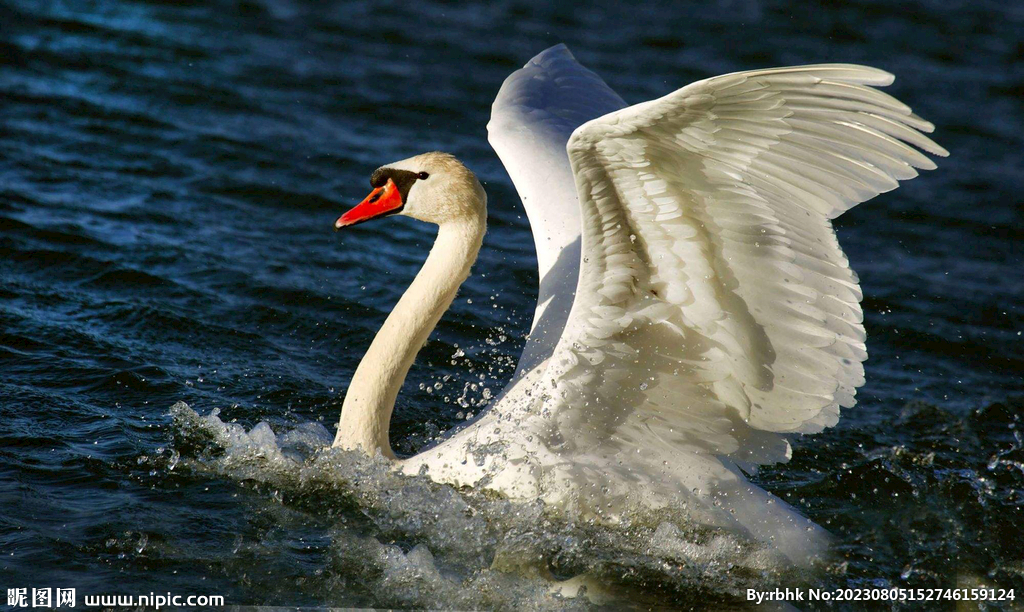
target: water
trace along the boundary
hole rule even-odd
[[[757,480],[835,534],[837,561],[811,583],[833,586],[1003,586],[1024,594],[1024,512],[1022,232],[1024,177],[1024,9],[1015,3],[859,0],[839,8],[738,0],[692,5],[606,2],[582,6],[516,1],[486,3],[167,2],[8,0],[0,5],[0,568],[4,587],[77,587],[80,593],[220,594],[237,604],[539,608],[588,607],[548,593],[550,583],[586,571],[627,594],[636,607],[732,605],[745,585],[797,584],[784,568],[724,534],[699,532],[665,517],[641,517],[617,530],[550,518],[541,510],[393,477],[373,462],[311,451],[330,435],[350,376],[373,334],[426,256],[431,228],[397,217],[339,235],[329,230],[337,215],[365,195],[373,168],[428,149],[450,150],[477,172],[490,194],[490,230],[474,274],[422,353],[399,400],[392,433],[395,450],[410,453],[477,410],[510,376],[530,321],[536,276],[528,227],[511,184],[483,136],[491,101],[504,77],[543,48],[563,41],[629,102],[643,101],[704,76],[760,66],[843,60],[880,66],[898,75],[891,92],[937,125],[936,140],[952,152],[938,169],[843,216],[838,224],[841,241],[863,283],[870,358],[859,402],[833,431],[796,441],[793,462],[765,471]]]

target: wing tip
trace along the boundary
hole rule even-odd
[[[945,158],[949,157],[950,153],[947,149],[937,143],[933,140],[929,138],[927,143],[929,146],[923,149],[932,155],[937,156],[935,157]]]
[[[930,134],[934,132],[935,126],[932,122],[925,120],[913,113],[909,113],[908,118],[916,122],[912,127],[917,129],[920,134],[921,142],[912,142],[921,149],[935,156],[944,158],[950,155],[949,151],[924,134]]]
[[[946,149],[933,141],[934,140],[929,139],[929,148],[925,149],[925,151],[937,157],[945,158],[950,156],[950,152]]]
[[[895,80],[894,74],[882,69],[864,65],[856,64],[830,64],[826,66],[852,71],[857,74],[853,80],[858,83],[875,86],[887,86],[892,84]]]
[[[533,57],[528,64],[536,62],[539,59],[551,55],[567,55],[575,59],[568,47],[564,42],[561,42],[545,49]]]
[[[842,63],[822,63],[771,68],[754,71],[744,71],[732,73],[722,76],[730,76],[742,74],[768,74],[803,73],[823,78],[838,79],[844,82],[875,86],[886,86],[892,84],[895,79],[895,75],[887,71],[877,68],[858,64]]]

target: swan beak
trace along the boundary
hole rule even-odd
[[[386,216],[400,212],[405,205],[399,190],[390,178],[384,186],[375,188],[363,201],[337,219],[334,225],[335,230],[354,225],[376,218]]]

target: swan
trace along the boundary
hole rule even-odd
[[[769,545],[797,564],[822,557],[829,535],[788,505],[747,480],[759,467],[790,459],[789,437],[833,427],[864,381],[865,339],[859,282],[837,240],[831,219],[935,165],[922,151],[945,157],[948,153],[926,136],[934,127],[896,99],[875,89],[893,82],[892,74],[862,65],[824,64],[739,72],[698,81],[656,100],[629,106],[594,73],[581,66],[563,44],[542,52],[505,80],[493,104],[488,136],[523,200],[535,241],[540,281],[533,324],[512,381],[476,420],[414,457],[397,459],[389,444],[389,424],[397,395],[422,346],[470,273],[486,232],[486,193],[474,174],[451,155],[434,151],[382,166],[371,175],[371,194],[335,222],[338,230],[394,214],[438,225],[436,240],[421,269],[372,342],[348,386],[333,447],[387,457],[398,471],[453,485],[493,491],[517,500],[536,500],[599,520],[616,521],[631,511],[681,507],[698,524],[725,528]]]

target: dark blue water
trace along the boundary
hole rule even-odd
[[[477,524],[472,546],[449,547],[458,528],[384,519],[336,488],[231,469],[211,469],[218,455],[173,423],[169,408],[178,400],[249,428],[264,420],[279,432],[322,422],[332,432],[348,380],[370,339],[417,269],[432,241],[431,227],[397,217],[341,235],[330,230],[337,215],[366,194],[368,176],[377,165],[436,148],[457,154],[479,175],[490,195],[490,229],[474,275],[427,344],[399,400],[391,436],[396,450],[409,453],[454,424],[511,376],[532,313],[537,275],[528,225],[510,181],[484,139],[490,104],[504,77],[542,49],[561,41],[631,103],[650,99],[702,77],[748,68],[829,61],[865,63],[897,74],[891,92],[937,125],[935,139],[952,153],[937,170],[853,210],[836,223],[842,243],[862,281],[870,358],[860,400],[833,431],[796,441],[793,462],[764,472],[758,480],[835,534],[839,560],[817,583],[835,586],[1002,586],[1024,595],[1024,401],[1024,272],[1024,5],[1014,2],[857,0],[842,7],[756,0],[683,3],[416,2],[4,0],[0,13],[0,587],[77,587],[80,593],[219,593],[235,604],[469,607],[560,607],[526,588],[505,559],[527,540],[557,575],[590,568],[639,588],[669,608],[729,601],[737,592],[726,568],[708,567],[695,583],[647,552],[617,555],[606,534],[528,537],[534,524],[498,530]],[[453,508],[442,490],[423,499],[441,499],[435,517]]]

